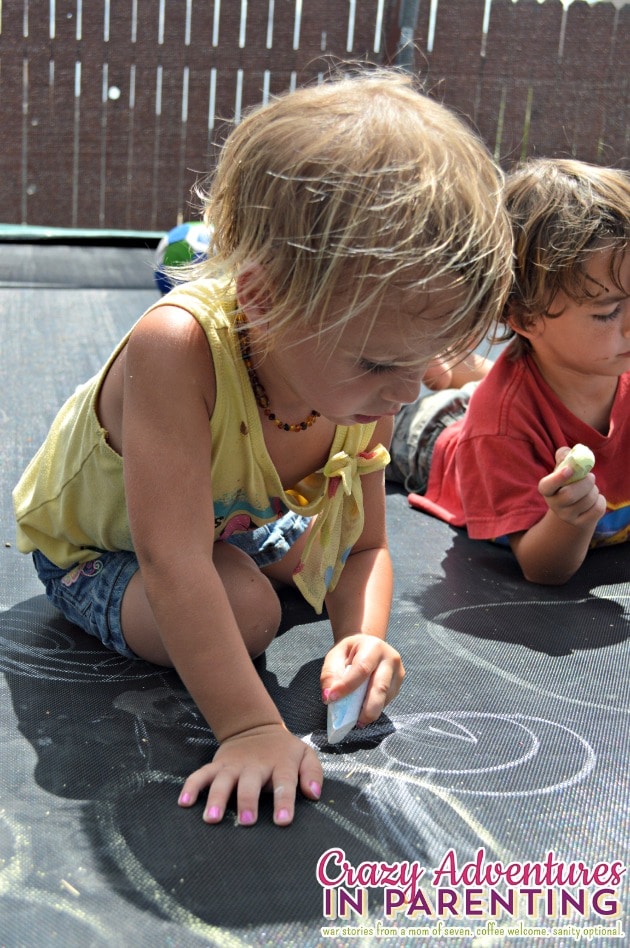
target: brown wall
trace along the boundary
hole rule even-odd
[[[297,49],[294,42],[296,0],[248,0],[245,36],[240,36],[242,0],[110,0],[111,22],[104,23],[104,2],[84,2],[79,22],[76,0],[57,0],[54,25],[49,21],[49,3],[44,0],[13,0],[3,5],[0,38],[0,223],[133,230],[162,230],[195,214],[190,191],[198,175],[211,169],[213,145],[223,137],[237,111],[239,87],[241,108],[262,101],[266,72],[270,94],[310,79],[326,67],[321,52],[344,59],[366,57],[376,62],[394,58],[401,0],[304,0]],[[593,6],[577,0],[566,10],[560,0],[492,0],[487,34],[483,31],[486,0],[420,0],[415,36],[414,66],[430,93],[464,114],[478,129],[497,158],[506,167],[528,154],[570,155],[592,162],[629,167],[630,6],[606,1]],[[212,76],[216,82],[214,116],[209,119]],[[268,46],[269,10],[274,9],[272,39]]]

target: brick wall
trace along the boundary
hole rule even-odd
[[[327,67],[327,57],[392,61],[396,58],[402,0],[248,0],[55,0],[14,0],[2,6],[0,41],[0,106],[4,142],[0,154],[0,222],[62,227],[160,231],[195,214],[190,193],[197,178],[211,169],[215,148],[242,110],[281,90],[311,80]],[[630,6],[620,0],[592,5],[583,0],[567,4],[557,0],[420,0],[410,60],[429,92],[464,115],[479,131],[496,157],[506,167],[528,154],[571,155],[590,161],[629,167]]]

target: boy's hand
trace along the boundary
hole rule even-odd
[[[395,649],[382,639],[366,634],[356,634],[343,639],[330,650],[325,658],[320,678],[323,701],[327,703],[348,695],[367,679],[370,679],[357,724],[360,728],[377,720],[384,708],[399,692],[405,674],[401,658]]]
[[[180,806],[193,806],[204,787],[210,787],[203,819],[209,823],[219,823],[223,817],[229,798],[235,790],[239,825],[251,825],[257,821],[259,796],[263,789],[272,789],[274,797],[274,822],[278,825],[287,825],[293,820],[297,784],[304,795],[315,800],[320,796],[324,771],[314,750],[280,724],[268,724],[253,728],[224,740],[212,761],[189,776],[185,782],[179,798]]]
[[[606,500],[599,490],[593,473],[589,473],[578,480],[572,480],[574,473],[568,465],[563,466],[562,461],[569,453],[569,448],[563,447],[556,451],[556,469],[539,481],[539,490],[551,510],[563,521],[577,527],[583,527],[597,522],[606,511]]]

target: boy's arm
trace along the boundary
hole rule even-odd
[[[213,761],[183,787],[192,804],[202,786],[212,784],[207,805],[213,821],[221,818],[232,791],[236,790],[239,815],[249,814],[246,823],[255,821],[260,790],[267,782],[284,788],[275,799],[275,812],[286,811],[281,821],[288,822],[292,818],[296,783],[307,793],[310,784],[321,782],[321,768],[314,752],[285,728],[281,716],[259,677],[248,654],[225,590],[213,563],[214,515],[211,479],[211,444],[209,419],[214,405],[214,371],[205,335],[194,319],[181,311],[165,307],[146,315],[131,335],[127,350],[123,437],[126,496],[132,533],[147,596],[166,650],[187,689],[221,745]]]
[[[591,472],[577,482],[569,483],[572,473],[570,467],[561,465],[539,481],[539,491],[550,507],[543,517],[527,531],[510,535],[510,544],[526,579],[539,584],[559,585],[568,581],[581,566],[586,556],[598,521],[606,510],[606,500],[598,490],[594,476]],[[557,461],[561,461],[568,452],[568,447],[557,451]]]
[[[377,719],[385,706],[398,693],[404,677],[404,669],[398,652],[385,642],[392,603],[393,587],[392,565],[386,536],[384,472],[380,471],[363,476],[362,481],[365,521],[363,532],[347,560],[336,587],[325,599],[336,645],[326,656],[320,678],[324,700],[333,701],[355,690],[367,677],[371,678],[359,719],[360,724],[365,725]],[[388,418],[378,423],[371,445],[390,443],[392,420]]]

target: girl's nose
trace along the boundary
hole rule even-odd
[[[415,401],[420,393],[425,368],[424,366],[420,369],[400,376],[387,387],[387,396],[390,401],[405,404]]]

